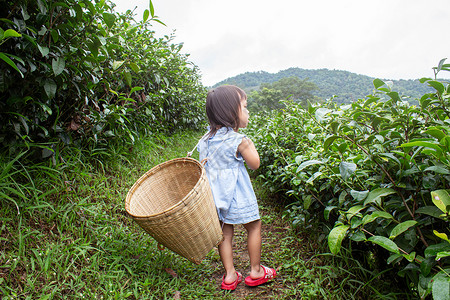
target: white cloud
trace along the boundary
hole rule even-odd
[[[155,23],[154,29],[158,35],[168,34],[176,28],[176,43],[184,43],[184,52],[190,54],[190,60],[200,67],[204,84],[211,85],[228,77],[248,71],[263,71],[274,72],[291,67],[311,69],[325,68],[346,70],[375,77],[390,79],[430,77],[434,74],[431,69],[441,59],[450,56],[450,40],[444,35],[450,23],[450,6],[448,0],[380,0],[376,1],[354,0],[330,0],[300,1],[280,0],[276,2],[265,0],[153,0],[156,15],[167,24],[167,28]],[[148,8],[148,0],[112,0],[118,5],[117,10],[124,11],[138,5],[137,18],[141,17],[144,9]]]

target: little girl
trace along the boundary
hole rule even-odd
[[[242,280],[242,275],[234,269],[232,243],[235,224],[243,224],[248,234],[248,250],[251,268],[250,273],[245,279],[245,283],[249,286],[258,286],[276,277],[276,271],[272,268],[265,267],[260,264],[261,252],[261,224],[256,196],[253,190],[249,176],[244,164],[244,160],[248,167],[256,171],[260,164],[259,155],[252,141],[243,134],[238,133],[239,128],[245,128],[248,123],[247,98],[245,92],[238,87],[226,85],[210,90],[206,100],[206,110],[209,121],[209,133],[199,142],[198,149],[200,156],[200,161],[206,159],[205,167],[222,227],[224,238],[223,242],[219,245],[219,253],[226,272],[222,280],[221,288],[227,290],[234,290]]]

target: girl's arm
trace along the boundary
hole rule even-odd
[[[250,169],[255,170],[259,168],[260,164],[260,160],[259,155],[255,147],[253,142],[248,138],[244,137],[239,145],[237,151],[241,154],[245,161],[247,165]]]

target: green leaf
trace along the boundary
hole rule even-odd
[[[374,211],[373,213],[369,215],[365,215],[363,218],[363,223],[364,225],[374,221],[375,219],[379,218],[390,219],[394,219],[392,215],[384,211]]]
[[[450,251],[445,251],[441,252],[438,252],[436,256],[436,261],[439,261],[440,259],[450,257]]]
[[[351,190],[350,193],[353,198],[357,201],[361,201],[365,199],[369,193],[369,191],[359,191]]]
[[[308,113],[312,115],[314,112],[315,114],[315,107],[310,103],[312,102],[308,101]]]
[[[399,92],[389,92],[387,93],[386,93],[389,97],[396,102],[402,101],[401,100],[401,99],[398,93]]]
[[[341,226],[334,227],[331,231],[328,236],[328,245],[331,252],[335,255],[340,251],[341,245],[344,238],[347,232],[350,227],[349,225],[339,225]]]
[[[22,35],[16,31],[12,29],[6,29],[8,30],[4,31],[3,38],[1,39],[5,39],[11,37],[22,37]]]
[[[44,89],[47,95],[50,99],[54,98],[55,94],[56,94],[57,86],[54,80],[51,79],[47,79],[44,84]]]
[[[364,209],[364,206],[360,205],[357,205],[352,207],[346,212],[345,212],[347,219],[348,220],[349,220],[359,212],[363,209]]]
[[[384,81],[383,81],[379,79],[375,79],[373,80],[373,84],[375,88],[375,89],[379,89],[381,87],[385,85]]]
[[[344,153],[348,147],[347,143],[345,142],[342,143],[336,147],[338,148],[339,152]]]
[[[53,59],[52,62],[52,68],[55,75],[56,76],[57,76],[63,72],[65,67],[65,61],[63,57],[58,57],[57,59]]]
[[[355,163],[342,161],[339,166],[340,173],[343,180],[346,181],[356,170],[357,165]]]
[[[319,164],[323,164],[323,162],[318,160],[310,160],[303,162],[297,169],[297,173],[301,171],[305,168],[309,166]]]
[[[346,190],[342,190],[342,191],[339,196],[338,201],[340,205],[343,203],[344,203],[345,199],[348,194]]]
[[[380,206],[381,206],[381,198],[388,195],[396,193],[394,192],[396,191],[390,188],[379,188],[369,192],[367,197],[364,203],[364,205],[367,205],[371,203],[375,203]]]
[[[55,43],[59,40],[59,35],[58,30],[51,30],[51,34],[52,38]]]
[[[24,20],[27,21],[30,17],[26,9],[26,6],[22,6],[21,8],[21,12]]]
[[[305,210],[309,209],[310,206],[312,202],[312,197],[311,195],[307,195],[307,196],[303,198],[303,206]]]
[[[363,107],[367,107],[371,104],[377,101],[378,100],[380,99],[376,97],[370,97],[370,98],[366,100],[363,106]]]
[[[316,135],[317,134],[308,133],[308,135],[307,136],[309,141],[313,141],[315,139]]]
[[[406,258],[409,262],[413,262],[416,256],[416,252],[411,252],[411,253],[407,255],[408,254],[402,254],[402,256]]]
[[[153,4],[151,0],[149,0],[149,6],[151,17],[153,18],[155,14],[154,9],[154,8]]]
[[[331,146],[334,141],[335,140],[339,138],[339,136],[334,135],[332,136],[331,136],[327,138],[326,139],[323,146],[325,151],[327,151],[330,146]]]
[[[340,123],[336,121],[335,121],[331,123],[330,122],[329,129],[330,127],[333,133],[337,133],[338,129],[339,129]]]
[[[431,142],[423,141],[412,141],[414,142],[405,143],[399,146],[402,147],[414,147],[414,146],[430,148],[436,150],[436,152],[438,152],[439,156],[442,152],[442,148],[437,144]]]
[[[369,238],[368,241],[372,242],[386,249],[391,252],[395,253],[400,254],[399,248],[398,247],[395,242],[385,237],[381,236],[373,236]]]
[[[94,57],[97,57],[98,55],[100,44],[101,44],[99,40],[97,39],[96,38],[94,42],[87,42],[86,45],[87,45],[89,50]]]
[[[425,258],[420,264],[420,269],[421,273],[423,276],[427,276],[429,275],[432,268],[435,263],[435,260],[432,258]]]
[[[432,292],[433,300],[447,300],[449,299],[450,291],[450,269],[446,269],[441,271],[434,276],[432,282]]]
[[[386,161],[387,161],[389,160],[382,157],[386,157],[394,161],[400,166],[401,166],[401,162],[399,160],[394,154],[390,153],[379,153],[378,155],[381,157]]]
[[[327,108],[321,107],[315,111],[315,115],[316,119],[320,122],[327,120],[329,119],[325,116],[331,112],[333,111]]]
[[[47,13],[47,7],[45,1],[41,0],[37,0],[38,7],[41,13],[41,14],[46,15]]]
[[[148,20],[150,13],[148,9],[146,9],[143,14],[143,22],[146,22]]]
[[[404,256],[400,254],[395,254],[395,253],[390,255],[386,262],[388,263],[386,264],[391,264],[393,262],[399,262]]]
[[[159,23],[164,26],[168,26],[166,24],[158,19],[151,19],[154,21]]]
[[[132,62],[129,64],[129,65],[134,72],[137,73],[140,71],[140,67],[136,64]]]
[[[38,43],[37,46],[42,56],[45,57],[48,55],[50,50],[48,50],[50,49],[44,46],[40,46]]]
[[[329,220],[329,216],[332,211],[333,210],[338,207],[334,206],[327,206],[326,208],[325,206],[324,213],[324,218],[327,220]]]
[[[389,238],[392,239],[396,238],[399,235],[407,230],[411,227],[417,224],[417,221],[413,220],[409,220],[404,222],[403,222],[395,226],[392,230]]]
[[[435,218],[439,218],[442,213],[440,209],[435,206],[426,206],[418,208],[415,212],[421,214],[429,215],[435,217]]]
[[[424,173],[426,171],[432,171],[436,173],[441,174],[449,175],[450,173],[450,171],[447,169],[443,167],[439,166],[431,166],[424,169]]]
[[[443,212],[446,213],[448,212],[447,208],[450,204],[450,197],[447,191],[442,189],[440,190],[436,190],[431,192],[431,195],[433,203]]]
[[[113,63],[112,67],[114,71],[115,71],[123,65],[124,61],[113,61]]]
[[[450,251],[450,243],[449,243],[446,241],[445,241],[438,244],[431,245],[426,248],[424,252],[426,258],[427,257],[433,257],[437,255],[437,253],[446,251]]]
[[[315,172],[306,182],[308,184],[312,184],[315,179],[322,175],[322,172],[318,171],[319,172]]]
[[[366,241],[367,239],[365,235],[362,231],[356,231],[358,232],[354,232],[350,237],[351,240],[357,242]]]
[[[439,141],[447,135],[440,129],[433,127],[434,128],[430,128],[424,132],[438,139]]]
[[[43,103],[39,103],[43,111],[50,115],[52,115],[52,111],[50,107],[47,105]]]
[[[132,77],[130,72],[126,71],[124,71],[123,74],[125,80],[128,86],[131,87],[132,85]]]
[[[447,58],[444,58],[440,60],[438,64],[438,67],[436,69],[437,73],[441,71],[444,65],[445,61]]]
[[[431,87],[435,88],[438,93],[438,94],[442,95],[443,94],[445,90],[445,86],[440,82],[438,81],[434,81],[432,80],[427,82]]]
[[[18,72],[19,72],[22,78],[24,78],[24,77],[23,73],[19,70],[17,66],[9,57],[4,54],[5,53],[0,52],[0,59],[1,59],[11,66],[12,67]]]
[[[114,23],[115,23],[116,17],[114,14],[105,12],[105,13],[101,14],[103,15],[103,19],[108,27],[110,28],[113,27]]]
[[[438,237],[448,242],[450,242],[449,238],[448,238],[447,234],[438,232],[439,231],[433,230],[433,233]]]
[[[130,95],[137,91],[139,91],[143,89],[143,87],[133,87],[130,92]]]

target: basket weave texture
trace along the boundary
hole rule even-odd
[[[205,169],[197,160],[188,157],[174,159],[155,166],[138,179],[128,192],[125,202],[125,209],[141,227],[161,244],[167,248],[195,263],[199,264],[212,248],[216,246],[222,241],[223,237],[215,205]]]

